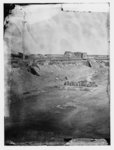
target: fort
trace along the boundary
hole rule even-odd
[[[79,60],[83,60],[81,59],[85,60],[89,58],[100,59],[105,60],[109,60],[109,55],[88,55],[87,53],[83,52],[77,52],[65,51],[65,53],[63,54],[44,54],[46,55],[40,54],[31,54],[27,55],[26,53],[25,57],[26,59],[31,58],[42,60],[45,60],[43,59],[48,60],[46,59],[50,60],[48,59],[55,60],[68,60],[66,59],[71,60],[71,59],[74,60],[72,59]],[[11,56],[13,58],[17,58],[15,57],[19,58],[22,58],[24,54],[20,52],[15,54],[12,53]]]
[[[60,64],[65,64],[63,65],[68,64],[83,65],[85,65],[91,67],[96,67],[94,68],[98,67],[98,64],[102,64],[100,63],[104,62],[102,63],[109,62],[109,55],[88,55],[87,53],[77,52],[65,51],[65,53],[63,54],[53,54],[39,55],[41,54],[37,55],[34,55],[34,58],[32,54],[32,60],[33,58],[35,62],[39,64],[44,65],[49,64],[47,65]],[[27,57],[29,57],[29,59],[31,59],[31,55]]]
[[[109,60],[109,55],[88,55],[87,53],[83,52],[84,53],[80,52],[76,52],[67,51],[66,50],[64,54],[47,54],[43,55],[39,54],[35,55],[36,54],[32,54],[27,57],[32,58],[39,60],[39,61],[43,60],[41,61],[46,60],[50,60],[55,61],[53,60],[58,61],[56,60],[61,61],[65,61],[80,60],[87,60],[89,58],[93,58],[97,60]]]
[[[62,64],[70,64],[81,65],[85,65],[91,67],[96,67],[94,68],[98,67],[98,64],[104,63],[108,63],[109,65],[109,55],[88,55],[87,53],[77,52],[65,51],[65,53],[63,54],[44,54],[46,55],[40,54],[35,54],[25,55],[25,59],[24,61],[28,63],[33,62],[40,65],[45,65]],[[11,54],[11,64],[19,63],[18,62],[18,60],[22,60],[24,54],[22,53],[17,53],[19,54],[14,55],[16,54]],[[16,66],[15,64],[14,66]]]

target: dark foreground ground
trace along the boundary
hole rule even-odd
[[[5,118],[5,144],[8,145],[64,145],[71,140],[80,138],[85,139],[106,139],[109,145],[110,143],[110,115],[109,98],[107,92],[107,75],[106,72],[102,78],[101,74],[97,76],[94,76],[94,79],[98,85],[97,87],[79,88],[73,88],[66,86],[60,86],[59,81],[55,81],[56,85],[50,84],[40,89],[32,90],[29,88],[30,90],[27,89],[21,96],[14,93],[10,96],[13,100],[10,103],[10,117]],[[52,80],[46,79],[46,83]],[[54,75],[50,78],[53,80]],[[77,73],[78,78],[81,77]],[[42,84],[44,82],[42,79]]]

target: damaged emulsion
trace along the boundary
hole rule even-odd
[[[8,100],[9,104],[9,116],[5,118],[5,144],[9,145],[72,145],[77,143],[81,143],[93,145],[97,143],[107,145],[107,143],[110,144],[110,133],[109,98],[107,95],[107,91],[109,95],[110,90],[107,86],[109,66],[109,55],[90,55],[87,53],[66,51],[62,54],[25,54],[23,49],[23,52],[11,53],[9,61],[11,64],[11,71],[8,78],[8,83],[10,87]],[[12,10],[14,9],[17,4],[9,4],[4,4],[4,19],[10,15]],[[8,22],[6,18],[6,23],[4,26],[4,33],[7,28]],[[30,5],[28,4],[18,4],[18,5],[22,6]],[[26,45],[22,47],[26,49]]]

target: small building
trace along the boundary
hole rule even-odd
[[[69,57],[74,57],[75,55],[73,52],[69,51],[65,51],[64,56]]]
[[[88,55],[87,57],[87,53],[82,53],[82,57],[83,59],[87,59]]]
[[[81,58],[79,59],[83,58],[83,53],[79,52],[74,52],[74,54],[76,58]]]

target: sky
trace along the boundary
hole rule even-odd
[[[19,52],[23,52],[23,46],[27,54],[39,54],[37,53],[45,54],[49,53],[56,54],[60,53],[61,54],[67,51],[75,51],[86,52],[90,54],[105,54],[109,53],[108,36],[108,30],[107,23],[108,17],[109,7],[107,3],[100,4],[75,4],[41,5],[17,6],[13,9],[11,14],[6,19],[8,22],[7,26],[8,26],[4,36],[5,44],[8,50],[8,51]],[[23,28],[23,21],[25,21],[25,25]],[[61,12],[61,6],[64,9]],[[88,13],[88,11],[92,11],[92,13]]]

